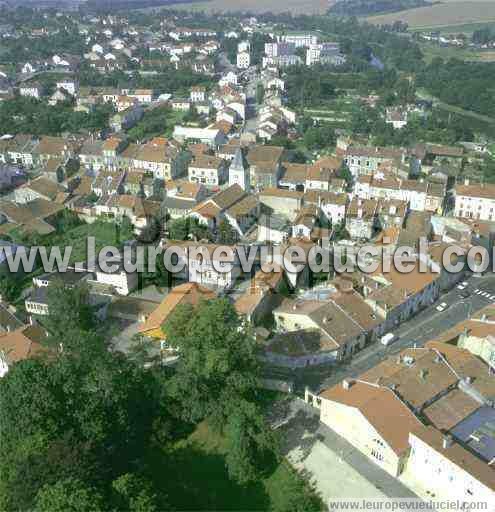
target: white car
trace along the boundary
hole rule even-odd
[[[440,312],[442,312],[446,310],[448,306],[447,303],[444,302],[436,306],[436,310]]]
[[[463,282],[461,283],[456,287],[460,290],[464,290],[468,285],[468,282]]]

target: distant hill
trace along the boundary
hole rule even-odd
[[[332,14],[348,16],[365,16],[384,13],[397,12],[414,8],[427,6],[431,6],[433,3],[425,0],[338,0],[334,5],[329,8],[329,12]]]

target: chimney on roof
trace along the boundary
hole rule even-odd
[[[354,383],[355,382],[351,379],[345,379],[342,381],[342,385],[345,390],[349,390],[352,386]]]
[[[442,445],[443,449],[446,449],[452,446],[453,442],[453,437],[450,435],[445,435],[443,436]]]

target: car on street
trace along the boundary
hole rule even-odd
[[[440,312],[442,312],[446,310],[448,306],[447,303],[443,302],[442,303],[437,306],[436,305],[436,310]]]
[[[461,290],[460,297],[465,299],[470,297],[471,295],[470,291],[464,290],[462,292]]]
[[[459,290],[463,290],[467,288],[468,284],[468,282],[464,282],[460,283],[457,287]]]
[[[381,337],[380,341],[382,345],[387,346],[394,342],[398,339],[396,335],[394,333],[390,332]]]

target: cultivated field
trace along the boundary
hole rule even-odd
[[[464,49],[453,47],[446,47],[431,43],[420,43],[420,46],[427,62],[431,62],[436,57],[440,57],[447,60],[453,58],[461,59],[465,61],[490,62],[495,62],[495,51],[472,51],[468,49]]]
[[[443,3],[420,8],[377,16],[369,17],[368,21],[378,24],[392,23],[399,20],[408,23],[410,27],[417,28],[455,27],[469,24],[495,21],[495,2],[492,0],[443,0]]]
[[[325,12],[328,8],[330,4],[328,0],[209,0],[207,1],[190,3],[186,4],[174,4],[167,6],[176,9],[201,11],[210,12],[224,12],[247,11],[255,13],[271,12],[275,13],[286,12],[290,12],[296,14],[320,14]]]

